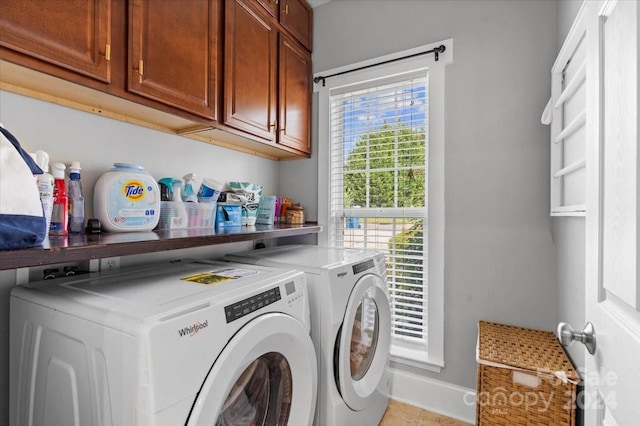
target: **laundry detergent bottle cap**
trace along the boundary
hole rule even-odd
[[[81,171],[80,162],[78,161],[72,161],[69,167],[70,179],[74,179],[75,178],[80,179],[80,169]],[[73,176],[76,175],[78,176]]]
[[[142,167],[137,165],[124,163],[115,163],[113,168],[102,174],[96,183],[94,191],[94,214],[100,221],[102,229],[112,232],[150,231],[157,226],[160,214],[160,191],[154,178]]]
[[[62,163],[54,163],[52,166],[52,172],[54,179],[63,179],[65,178],[65,174],[66,166]]]

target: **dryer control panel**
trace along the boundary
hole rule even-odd
[[[227,306],[225,306],[225,310],[226,322],[229,323],[245,316],[257,310],[276,302],[281,299],[280,287],[275,287],[273,288]]]

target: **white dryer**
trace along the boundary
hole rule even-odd
[[[382,417],[389,401],[388,366],[391,326],[390,309],[386,279],[386,271],[384,255],[378,252],[349,249],[325,248],[307,245],[290,245],[226,255],[224,260],[270,266],[299,269],[307,275],[311,306],[312,338],[316,347],[319,372],[318,403],[314,424],[322,426],[377,425]]]
[[[13,288],[10,300],[10,425],[88,426],[261,425],[306,425],[312,422],[316,401],[317,375],[315,351],[310,336],[309,310],[305,275],[295,271],[208,261],[183,261],[108,275],[92,274],[62,282],[48,281]]]

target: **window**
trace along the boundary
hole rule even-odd
[[[426,331],[426,298],[424,294],[427,249],[423,226],[427,222],[426,197],[427,138],[426,127],[427,85],[428,71],[422,70],[412,75],[400,75],[397,82],[372,81],[364,88],[331,95],[331,147],[330,174],[331,202],[330,245],[354,248],[372,248],[386,253],[388,286],[392,303],[393,335],[411,340],[424,340]]]
[[[437,370],[443,365],[443,291],[444,179],[443,175],[444,129],[444,65],[451,61],[442,55],[437,63],[431,54],[421,56],[377,66],[327,79],[325,87],[317,87],[319,106],[320,176],[319,219],[324,228],[320,243],[332,246],[375,249],[385,253],[387,261],[387,278],[392,314],[392,360]],[[430,45],[394,56],[401,57],[429,50]],[[451,56],[451,42],[447,41],[447,56]],[[394,58],[384,57],[371,62],[384,62]],[[356,69],[367,64],[355,64]]]

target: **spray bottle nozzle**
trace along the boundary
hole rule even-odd
[[[160,189],[161,201],[171,201],[172,197],[173,187],[173,178],[169,177],[165,177],[158,180],[159,188]]]

